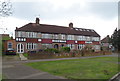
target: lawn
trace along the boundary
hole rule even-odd
[[[0,81],[2,80],[2,74],[0,74]]]
[[[26,57],[28,57],[28,53],[26,53],[22,54]]]
[[[78,59],[66,60],[50,61],[35,62],[31,63],[27,63],[26,65],[27,65],[40,70],[51,73],[51,74],[60,76],[70,79],[109,79],[117,73],[118,73],[118,66],[117,61],[118,63],[118,58],[116,57],[95,57],[97,58],[92,58]]]

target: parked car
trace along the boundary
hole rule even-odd
[[[16,53],[14,49],[10,48],[7,50],[6,51],[6,55],[16,55]]]

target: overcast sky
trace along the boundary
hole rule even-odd
[[[68,26],[69,23],[72,22],[74,27],[90,29],[94,29],[99,35],[100,33],[101,38],[103,38],[108,35],[111,35],[115,29],[117,26],[118,28],[118,1],[120,0],[11,0],[13,8],[13,13],[11,16],[4,18],[0,18],[1,19],[0,22],[2,26],[0,28],[4,28],[2,27],[9,29],[5,32],[11,34],[13,33],[14,36],[14,31],[16,27],[20,27],[28,23],[33,22],[33,23],[35,22],[35,18],[38,17],[40,18],[40,23],[43,24],[47,24],[64,26]],[[1,29],[0,32],[1,33],[3,33]]]

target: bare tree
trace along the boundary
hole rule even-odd
[[[4,17],[9,16],[12,14],[12,5],[10,1],[11,0],[5,0],[7,1],[3,0],[5,1],[0,1],[0,16]]]

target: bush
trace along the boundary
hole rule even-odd
[[[70,47],[62,47],[61,50],[63,52],[70,52]]]
[[[26,53],[22,54],[26,57],[28,57],[28,53]]]
[[[59,53],[59,50],[54,48],[48,48],[43,51],[49,52],[58,53]]]

